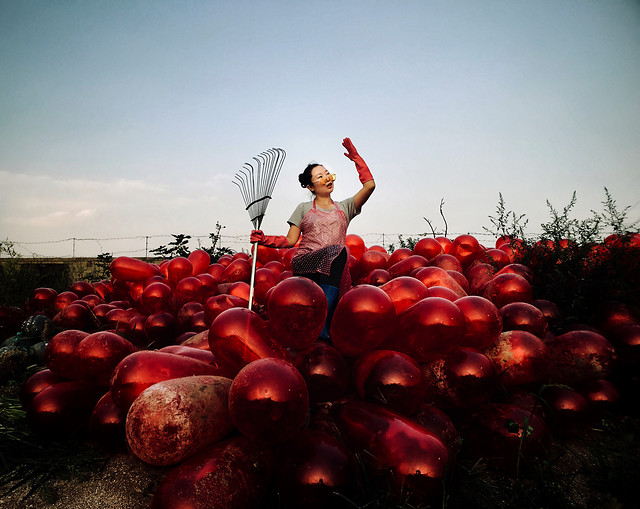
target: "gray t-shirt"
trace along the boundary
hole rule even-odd
[[[311,209],[313,208],[313,201],[305,202],[299,204],[294,211],[288,221],[289,224],[299,227],[305,214]],[[342,201],[334,201],[335,205],[344,212],[347,219],[347,223],[348,225],[352,218],[359,214],[355,207],[354,198],[350,197]],[[316,207],[317,210],[324,212],[328,212],[333,209],[324,209]]]

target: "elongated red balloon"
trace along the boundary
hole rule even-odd
[[[111,274],[117,279],[129,282],[144,281],[150,277],[159,274],[159,268],[156,266],[138,259],[124,256],[121,256],[116,258],[111,262],[110,267]]]

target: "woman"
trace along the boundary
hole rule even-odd
[[[331,197],[334,187],[334,178],[322,164],[312,163],[298,176],[300,184],[311,191],[315,197],[312,201],[299,204],[288,221],[290,227],[287,236],[268,236],[259,230],[252,231],[250,240],[269,247],[286,248],[294,246],[302,234],[298,248],[292,260],[292,270],[294,275],[307,277],[319,284],[327,297],[328,305],[327,319],[320,338],[327,339],[332,315],[339,298],[351,285],[348,263],[348,255],[345,245],[347,227],[351,219],[358,214],[375,189],[375,182],[369,169],[349,138],[345,138],[342,143],[346,150],[345,156],[354,162],[363,187],[352,197],[340,202],[334,202]]]

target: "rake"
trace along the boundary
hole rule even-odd
[[[280,148],[272,148],[253,157],[252,161],[244,164],[234,177],[233,181],[239,188],[244,202],[252,223],[254,231],[260,229],[271,195],[277,180],[286,155],[285,151]],[[257,258],[257,242],[254,242],[253,249],[249,302],[248,307],[251,311],[253,298]]]

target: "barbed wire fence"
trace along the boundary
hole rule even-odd
[[[108,253],[113,256],[128,256],[138,258],[154,257],[153,250],[174,240],[174,234],[157,234],[147,235],[100,238],[81,238],[73,237],[64,239],[45,241],[25,241],[6,239],[1,242],[7,246],[11,246],[15,255],[25,258],[94,258],[101,254]],[[433,236],[431,233],[419,232],[415,233],[374,233],[358,234],[368,247],[375,245],[383,246],[386,250],[392,245],[396,248],[400,247],[400,239],[416,239]],[[250,246],[248,235],[219,235],[216,247],[226,247],[235,252],[249,252]],[[496,237],[486,232],[448,233],[447,237],[452,239],[461,234],[470,234],[476,237],[478,241],[488,247],[493,247]],[[208,249],[212,243],[211,234],[205,235],[191,235],[188,246],[190,251],[203,247]],[[0,257],[9,257],[5,250],[0,250]]]

